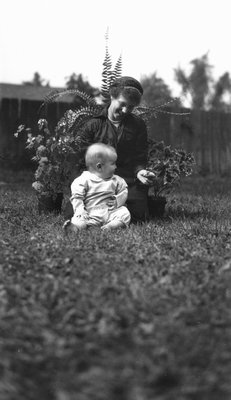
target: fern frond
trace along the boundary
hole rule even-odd
[[[109,27],[107,27],[105,34],[105,39],[107,43],[109,36]]]
[[[154,116],[156,118],[158,113],[173,115],[180,115],[178,116],[188,115],[191,113],[189,112],[176,112],[164,110],[163,107],[165,107],[174,102],[175,101],[180,100],[178,99],[180,98],[176,97],[164,103],[153,107],[143,106],[139,106],[135,108],[133,112],[137,115],[141,117],[147,121]]]
[[[108,47],[106,44],[105,57],[103,63],[103,68],[104,66],[103,73],[106,74],[111,71],[112,65],[111,57],[109,53]],[[106,80],[107,76],[107,74],[105,77]]]
[[[96,103],[95,99],[86,93],[77,89],[63,89],[65,90],[57,91],[53,91],[53,94],[52,92],[46,96],[44,101],[48,103],[49,102],[51,102],[55,100],[59,97],[61,97],[69,94],[74,95],[79,97],[83,100],[89,105],[95,105]]]
[[[112,64],[111,57],[109,53],[108,46],[108,38],[109,30],[108,27],[105,36],[106,43],[105,48],[105,57],[103,63],[102,80],[101,89],[101,93],[104,98],[105,101],[109,100],[109,89],[112,82],[112,78],[113,74],[112,69]]]
[[[110,85],[117,79],[121,77],[122,71],[122,55],[120,55],[116,63],[113,71],[111,71],[111,74]]]
[[[190,112],[173,112],[159,109],[155,111],[158,113],[161,113],[173,115],[183,116],[184,115],[189,115],[192,113]]]
[[[177,97],[175,97],[167,101],[166,102],[159,105],[155,106],[156,109],[161,108],[167,106],[172,103],[174,103],[174,102],[179,100],[179,98]]]
[[[157,117],[156,109],[154,108],[139,106],[138,106],[134,108],[133,113],[138,116],[145,120],[145,122],[147,122],[153,117]]]
[[[97,104],[94,98],[89,95],[88,94],[77,89],[66,89],[62,90],[54,90],[47,94],[49,95],[45,96],[43,104],[40,106],[39,110],[40,112],[41,108],[45,106],[45,105],[53,102],[59,98],[64,96],[67,95],[73,95],[77,96],[87,103],[87,105],[92,106],[96,105]]]
[[[65,131],[65,134],[69,134],[76,131],[89,119],[97,115],[101,110],[102,112],[102,106],[97,105],[95,106],[82,106],[79,108],[75,110],[70,110],[66,111],[63,117],[59,122],[57,126],[57,132],[59,132],[61,127],[63,126]]]
[[[181,116],[189,115],[191,113],[189,112],[173,112],[165,110],[161,110],[161,109],[157,107],[157,108],[154,107],[145,109],[142,107],[138,107],[133,110],[133,112],[134,114],[140,117],[148,124],[151,118],[155,117],[156,118],[157,118],[157,114],[159,113],[172,115]]]
[[[102,86],[102,90],[109,89],[111,72],[112,64],[111,57],[109,53],[108,46],[108,30],[105,36],[106,41],[105,52],[105,57],[103,63],[102,82],[102,84],[104,85],[104,89]]]
[[[105,36],[106,43],[105,48],[105,56],[103,64],[102,80],[101,89],[101,93],[104,99],[104,102],[108,102],[110,100],[110,96],[109,93],[110,87],[115,80],[121,76],[122,70],[122,55],[120,55],[115,65],[114,69],[112,69],[112,63],[108,48],[108,42],[109,30],[108,27]]]
[[[78,130],[82,125],[90,119],[99,114],[100,111],[102,111],[102,107],[98,106],[96,107],[82,107],[81,110],[77,110],[76,113],[76,117],[72,126],[71,129],[74,132]]]

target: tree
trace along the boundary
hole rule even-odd
[[[26,81],[22,83],[25,85],[27,85],[39,87],[44,86],[48,87],[50,86],[49,84],[49,80],[48,82],[47,80],[45,84],[45,80],[41,78],[41,75],[37,72],[35,72],[32,80],[30,81]]]
[[[69,77],[66,78],[66,88],[69,89],[76,89],[87,94],[92,97],[97,97],[95,96],[99,95],[99,90],[91,85],[82,75],[81,73],[79,74],[72,73]],[[77,95],[74,99],[75,106],[83,104],[83,101]]]
[[[163,104],[171,98],[171,92],[168,86],[163,80],[162,78],[158,77],[156,72],[149,76],[143,76],[141,79],[141,83],[144,90],[143,99],[143,100],[146,104],[154,106]]]
[[[179,67],[175,70],[175,75],[177,82],[181,85],[183,94],[190,93],[191,99],[191,107],[194,109],[206,109],[208,106],[207,101],[212,81],[211,70],[212,66],[208,63],[208,53],[199,58],[195,59],[190,62],[192,69],[188,77],[185,72]]]
[[[214,87],[214,92],[212,96],[211,97],[210,104],[211,102],[211,108],[216,110],[229,112],[231,111],[230,98],[229,99],[229,104],[226,104],[228,103],[224,101],[225,96],[231,94],[231,79],[228,71],[221,76],[215,84]]]
[[[190,62],[192,66],[191,72],[187,75],[179,66],[175,71],[175,76],[176,80],[181,86],[183,94],[190,94],[191,100],[191,109],[197,109],[226,111],[230,110],[230,99],[228,104],[225,100],[225,95],[231,94],[231,80],[228,72],[224,73],[216,82],[214,79],[211,72],[212,67],[209,63],[208,57],[208,53],[199,58],[195,59]]]

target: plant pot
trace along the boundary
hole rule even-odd
[[[149,214],[151,218],[156,217],[163,217],[165,211],[165,207],[167,202],[166,198],[162,196],[157,197],[153,196],[148,196],[148,202]]]
[[[39,214],[43,213],[47,214],[53,212],[57,214],[59,214],[61,213],[63,197],[63,193],[58,193],[55,195],[38,195],[38,210]]]

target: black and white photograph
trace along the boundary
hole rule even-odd
[[[231,57],[229,53],[230,25],[230,0],[224,0],[39,0],[0,0],[0,334],[0,400],[231,400]]]

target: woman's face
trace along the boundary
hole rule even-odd
[[[135,106],[134,104],[133,104],[121,94],[116,98],[115,98],[111,96],[111,102],[108,111],[108,117],[113,120],[116,121],[121,121],[124,117],[126,115],[132,112]]]

